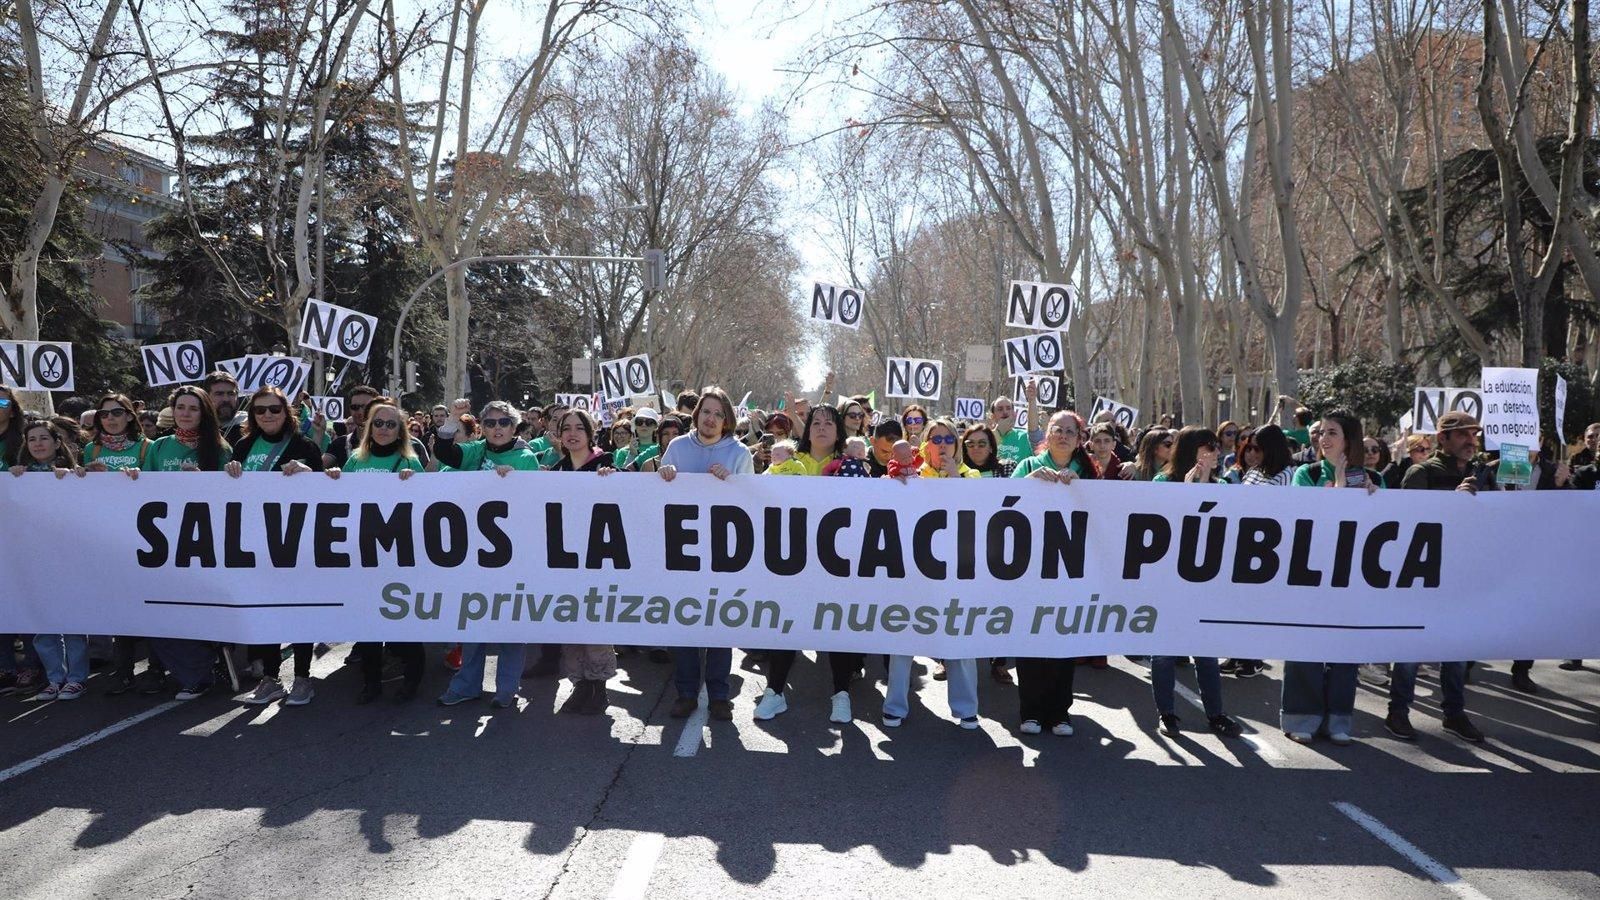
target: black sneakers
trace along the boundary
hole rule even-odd
[[[1238,737],[1242,734],[1242,728],[1237,721],[1226,715],[1220,715],[1208,718],[1208,726],[1211,732],[1220,736],[1229,738]]]
[[[1416,740],[1417,734],[1409,719],[1408,711],[1392,710],[1388,714],[1385,720],[1385,727],[1392,735],[1403,740],[1410,741]]]
[[[1444,729],[1471,743],[1480,744],[1485,742],[1485,737],[1482,733],[1470,720],[1465,713],[1444,718],[1443,723]]]
[[[1519,670],[1512,673],[1511,684],[1514,689],[1521,692],[1529,694],[1538,694],[1538,687],[1528,672]]]

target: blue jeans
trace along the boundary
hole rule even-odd
[[[496,679],[496,696],[506,698],[514,695],[520,684],[525,652],[525,644],[491,644],[463,643],[462,648],[462,662],[460,670],[453,676],[446,693],[468,697],[475,697],[481,695],[487,656],[492,652],[498,656]]]
[[[84,684],[89,675],[88,639],[85,635],[39,634],[34,636],[34,644],[48,682],[57,685],[68,683]]]
[[[977,717],[978,711],[977,659],[946,659],[948,701],[952,714],[959,719]],[[889,659],[888,687],[883,706],[883,715],[903,719],[909,712],[909,691],[913,656],[893,655]]]
[[[37,654],[33,635],[9,634],[0,634],[0,673],[10,673],[20,671],[13,645],[20,639],[23,649],[20,670],[36,670],[42,667]]]
[[[674,663],[674,680],[676,689],[680,697],[697,698],[702,680],[702,672],[708,700],[728,700],[730,695],[729,678],[732,665],[732,650],[728,648],[707,648],[703,651],[705,659],[703,668],[701,660],[702,649],[697,648],[672,648],[670,652]]]
[[[1465,662],[1441,662],[1439,670],[1439,677],[1442,697],[1441,706],[1445,718],[1465,713]],[[1418,663],[1394,663],[1391,669],[1389,712],[1407,712],[1414,700]]]
[[[1199,691],[1206,716],[1212,718],[1223,714],[1221,673],[1218,658],[1193,657]],[[1176,656],[1152,656],[1151,661],[1151,680],[1154,699],[1159,713],[1165,715],[1175,713],[1175,680]]]
[[[1280,724],[1283,732],[1313,734],[1322,730],[1325,723],[1328,734],[1351,734],[1357,687],[1358,665],[1286,661],[1284,665],[1281,700]]]

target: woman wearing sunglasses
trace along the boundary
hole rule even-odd
[[[297,413],[281,389],[267,385],[254,392],[245,403],[247,416],[237,445],[233,447],[230,460],[223,469],[236,479],[246,472],[280,472],[286,476],[309,471],[323,471],[324,463],[320,446],[300,433]],[[286,707],[307,705],[315,695],[309,672],[313,649],[312,643],[295,643],[293,647],[295,681],[291,690],[285,690],[280,679],[282,662],[281,645],[252,645],[248,650],[252,661],[261,663],[263,676],[253,691],[241,699],[248,705],[264,705],[281,699]]]
[[[373,400],[367,408],[363,427],[356,446],[350,453],[342,469],[337,467],[325,470],[328,477],[336,479],[344,472],[374,472],[395,474],[403,482],[424,468],[413,444],[406,436],[406,422],[400,409],[388,398],[380,397]],[[385,650],[402,661],[404,668],[403,681],[395,696],[396,701],[409,701],[416,696],[424,672],[425,658],[423,644],[410,642],[360,642],[354,647],[361,660],[363,686],[356,699],[357,704],[370,703],[380,697],[384,654]]]
[[[1131,479],[1141,481],[1154,481],[1171,458],[1174,449],[1175,439],[1173,432],[1164,428],[1156,427],[1150,429],[1141,437],[1135,460],[1131,467],[1132,474]]]
[[[1005,460],[999,455],[1000,439],[992,426],[980,422],[969,427],[961,437],[961,459],[963,464],[983,477],[1010,478],[1016,462]]]
[[[441,468],[457,471],[495,471],[503,476],[512,471],[536,471],[541,468],[537,454],[516,433],[521,420],[520,414],[509,402],[496,400],[484,406],[477,421],[482,430],[482,437],[472,438],[463,428],[454,433],[454,439],[436,441],[434,455]]]
[[[91,441],[84,447],[80,468],[83,472],[129,471],[143,468],[144,459],[151,443],[145,436],[133,403],[126,395],[113,393],[101,397],[95,413]]]
[[[913,403],[904,407],[901,417],[902,424],[905,432],[905,439],[915,446],[923,442],[923,432],[928,422],[928,414],[925,408],[919,404]]]
[[[613,460],[613,467],[620,471],[651,471],[657,469],[662,447],[656,442],[660,420],[656,410],[646,407],[637,410],[631,420],[632,433],[629,441],[618,445]]]
[[[1020,718],[1019,730],[1025,734],[1039,734],[1047,728],[1056,736],[1071,736],[1074,732],[1070,715],[1077,658],[1020,658],[1016,659]],[[1070,410],[1060,410],[1049,418],[1041,451],[1021,461],[1012,474],[1012,478],[1032,478],[1051,483],[1068,485],[1080,478],[1097,479],[1100,470],[1084,446],[1083,438],[1087,429],[1082,419]]]
[[[11,388],[0,385],[0,464],[8,466],[12,464],[20,453],[22,445],[21,433],[22,415]]]
[[[924,462],[919,474],[923,478],[980,478],[980,473],[963,463],[955,423],[946,417],[929,422],[923,430],[926,439],[920,448]],[[977,662],[975,658],[938,660],[934,679],[948,682],[949,705],[961,728],[971,730],[978,728]],[[909,712],[909,697],[914,656],[907,654],[896,654],[889,657],[887,686],[881,721],[885,727],[899,727]],[[908,478],[902,474],[897,480],[908,484]]]
[[[851,398],[840,403],[838,409],[845,428],[846,437],[857,437],[870,438],[870,413],[863,398]]]

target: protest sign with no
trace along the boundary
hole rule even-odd
[[[1004,342],[1005,361],[1008,375],[1017,376],[1037,372],[1053,371],[1061,368],[1064,356],[1061,335],[1056,332],[1044,332],[1038,334],[1009,339]]]
[[[303,388],[309,377],[310,363],[300,358],[275,355],[251,355],[218,362],[218,367],[234,376],[242,393],[254,392],[265,386],[278,387],[292,401]]]
[[[602,362],[599,367],[601,393],[606,401],[623,400],[635,395],[654,395],[656,391],[654,378],[648,354],[641,354]]]
[[[1052,409],[1057,406],[1060,395],[1060,377],[1055,375],[1033,376],[1037,392],[1036,401],[1041,408]],[[1027,377],[1016,377],[1014,381],[1013,401],[1025,410]],[[1019,418],[1018,425],[1024,425]]]
[[[859,329],[865,302],[865,293],[854,287],[814,282],[811,299],[811,318],[854,329]]]
[[[344,397],[331,395],[311,395],[310,400],[314,412],[321,414],[329,422],[345,419],[346,414],[346,405]]]
[[[154,387],[176,384],[198,382],[206,375],[204,346],[200,340],[144,345],[139,348],[145,372],[146,385]]]
[[[1133,429],[1138,417],[1138,409],[1104,397],[1096,397],[1095,402],[1090,414],[1091,424],[1101,412],[1109,411],[1112,416],[1112,420],[1126,429]]]
[[[66,342],[2,341],[0,345],[0,382],[18,390],[61,391],[75,389],[72,343]]]
[[[942,387],[942,361],[913,358],[889,357],[886,366],[886,397],[931,400],[939,399]]]
[[[986,402],[979,398],[958,398],[955,403],[955,418],[973,421],[980,421],[985,417],[986,409]]]
[[[360,363],[366,363],[373,343],[377,324],[376,317],[315,299],[308,299],[303,314],[298,343],[303,347],[328,353]]]
[[[1012,281],[1010,285],[1007,304],[1007,325],[1034,330],[1057,331],[1067,326],[1076,303],[1076,294],[1070,285],[1019,281]]]
[[[1411,432],[1421,434],[1431,434],[1437,432],[1437,419],[1446,412],[1455,411],[1463,412],[1482,422],[1483,414],[1483,404],[1481,392],[1475,388],[1439,387],[1417,387],[1411,417]]]

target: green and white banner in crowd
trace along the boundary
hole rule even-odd
[[[247,642],[380,640],[533,642],[856,650],[947,657],[1170,654],[1358,662],[1600,657],[1600,593],[1586,559],[1565,540],[1508,539],[1507,524],[1538,520],[1541,533],[1579,539],[1600,514],[1600,493],[1339,491],[1081,481],[1065,486],[1033,480],[879,480],[681,475],[671,483],[640,474],[475,473],[393,476],[145,474],[135,481],[115,472],[60,480],[43,473],[0,478],[0,506],[11,526],[0,548],[6,578],[0,632],[151,635]]]

